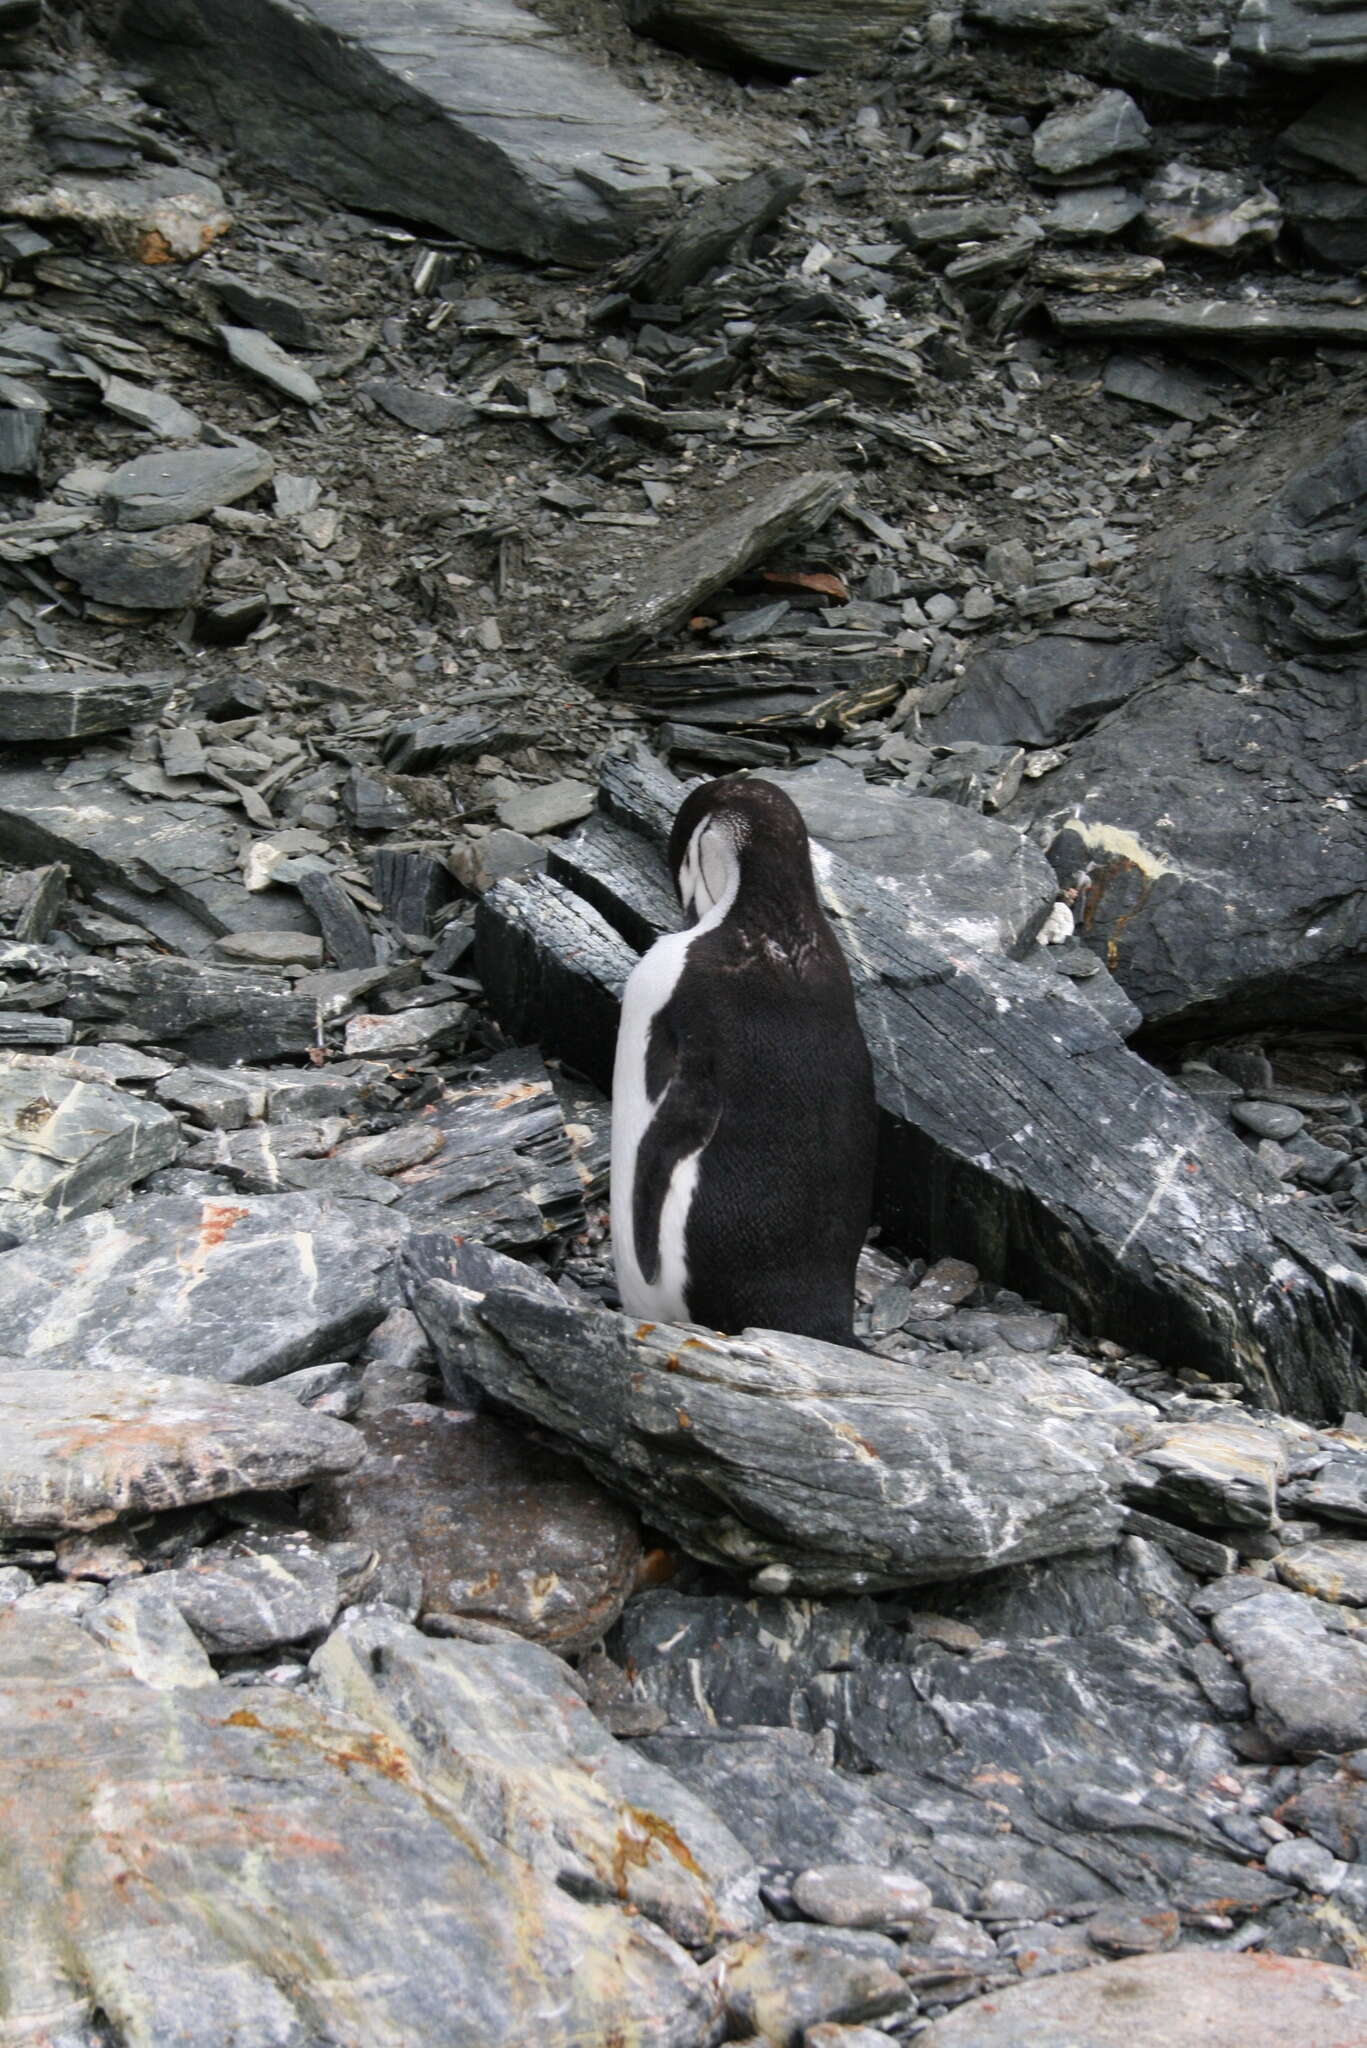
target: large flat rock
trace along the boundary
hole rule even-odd
[[[259,1383],[348,1350],[380,1320],[391,1302],[387,1273],[404,1227],[366,1203],[331,1202],[309,1193],[215,1201],[150,1195],[49,1231],[38,1241],[0,1257],[0,1354],[40,1367],[104,1371],[155,1370],[228,1383]]]
[[[637,31],[703,60],[780,73],[820,72],[856,62],[892,45],[902,29],[924,19],[928,0],[872,0],[855,8],[838,0],[716,0],[626,0],[627,19]]]
[[[98,1527],[121,1516],[180,1507],[258,1489],[286,1489],[350,1470],[365,1454],[364,1440],[346,1424],[301,1407],[288,1394],[253,1388],[212,1387],[182,1376],[38,1369],[0,1371],[0,1529],[32,1535]]]
[[[955,1577],[1012,1561],[1107,1545],[1119,1526],[1113,1482],[1114,1393],[1093,1375],[1054,1360],[1050,1367],[982,1360],[972,1383],[945,1373],[927,1357],[897,1364],[823,1342],[765,1332],[727,1338],[571,1306],[550,1282],[496,1253],[429,1236],[413,1241],[403,1263],[407,1295],[443,1363],[569,1440],[601,1480],[627,1493],[695,1556],[730,1569],[783,1565],[812,1592],[885,1588]]]
[[[1193,1099],[1138,1056],[1063,981],[965,944],[948,945],[912,928],[876,882],[818,847],[817,884],[846,952],[874,1065],[882,1122],[876,1211],[887,1229],[919,1252],[970,1258],[986,1275],[1071,1314],[1081,1327],[1246,1385],[1261,1402],[1320,1417],[1360,1403],[1367,1352],[1367,1271],[1329,1227],[1302,1207]],[[515,1037],[540,1042],[607,1086],[617,1006],[638,945],[622,934],[658,894],[658,847],[683,790],[661,769],[618,760],[605,769],[603,795],[619,822],[635,825],[648,846],[639,889],[625,850],[616,868],[616,902],[601,894],[595,909],[555,880],[505,881],[483,899],[476,921],[481,975],[496,1014]]]
[[[1163,2048],[1215,2048],[1215,2044],[1254,2038],[1264,2048],[1357,2048],[1367,2036],[1367,1986],[1360,1974],[1333,1965],[1284,1955],[1223,1955],[1187,1950],[1169,1955],[1142,1956],[995,1992],[936,2021],[919,2037],[924,2048],[1063,2048],[1134,2048],[1137,2042],[1163,2043]]]
[[[195,961],[155,957],[114,959],[98,955],[68,955],[50,947],[0,941],[0,971],[54,985],[54,1012],[77,1023],[96,1023],[103,1041],[177,1047],[196,1059],[225,1063],[301,1056],[316,1045],[318,1005],[263,968],[253,971],[207,966]]]
[[[1367,666],[1367,612],[1357,567],[1367,534],[1367,425],[1357,425],[1325,458],[1288,481],[1245,540],[1213,549],[1201,540],[1181,554],[1165,600],[1164,633],[1176,656],[1201,659],[1139,694],[1075,747],[1067,765],[1015,799],[1007,813],[1046,841],[1062,882],[1081,885],[1074,908],[1082,938],[1097,951],[1150,1023],[1183,1033],[1359,1024],[1367,981],[1367,827],[1361,715]]]
[[[737,147],[692,132],[576,54],[559,29],[511,0],[412,0],[378,11],[365,0],[152,0],[125,15],[123,47],[149,69],[160,93],[249,156],[304,179],[344,203],[435,225],[481,246],[588,267],[622,251],[668,200],[675,182],[697,171],[716,179],[747,168]]]
[[[139,721],[155,718],[171,694],[172,681],[170,677],[128,676],[100,671],[47,671],[34,668],[23,673],[0,675],[0,743],[15,744],[47,740],[72,740],[92,734],[123,729]]]
[[[63,1071],[63,1060],[24,1055],[0,1058],[0,1228],[23,1239],[104,1206],[145,1176],[174,1162],[184,1145],[179,1122],[168,1110],[98,1081],[81,1079]]]
[[[313,1698],[268,1687],[161,1690],[140,1683],[66,1616],[0,1612],[0,1957],[0,2017],[16,2042],[175,2042],[181,2048],[329,2040],[369,2048],[441,2041],[450,2048],[570,2048],[614,2037],[647,2048],[694,2048],[712,2038],[717,1994],[686,1953],[647,1921],[572,1897],[522,1853],[505,1846],[475,1797],[463,1812],[446,1791],[457,1761],[431,1759],[389,1695],[368,1720]],[[623,1843],[664,1861],[642,1824]]]

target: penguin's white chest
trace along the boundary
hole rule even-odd
[[[611,1201],[612,1235],[617,1279],[624,1312],[648,1320],[687,1321],[685,1237],[688,1216],[697,1182],[700,1155],[696,1153],[674,1165],[660,1212],[659,1267],[653,1281],[645,1280],[637,1254],[634,1229],[637,1176],[642,1143],[658,1106],[647,1089],[647,1056],[653,1022],[671,999],[686,965],[689,946],[697,934],[697,929],[660,938],[641,960],[629,978],[623,1000],[615,1062],[612,1100]]]

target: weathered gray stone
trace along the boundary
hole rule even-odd
[[[1205,253],[1231,256],[1275,242],[1282,225],[1282,211],[1276,195],[1261,184],[1251,189],[1240,175],[1173,161],[1163,166],[1144,187],[1144,225],[1151,243],[1160,249],[1193,248]]]
[[[832,0],[706,0],[627,0],[627,18],[637,32],[710,61],[785,73],[825,71],[893,44],[902,27],[919,20],[924,12],[922,0],[874,0],[855,9]]]
[[[693,133],[574,53],[555,26],[508,0],[412,0],[396,20],[378,18],[364,0],[157,0],[124,19],[123,44],[155,75],[160,91],[247,155],[305,179],[345,203],[438,226],[487,247],[589,267],[626,248],[669,197],[674,179],[692,171],[722,177],[743,167],[735,147]]]
[[[1286,1474],[1287,1460],[1284,1446],[1273,1431],[1236,1415],[1232,1418],[1163,1427],[1156,1441],[1145,1443],[1140,1454],[1141,1466],[1160,1474],[1152,1499],[1159,1514],[1176,1511],[1181,1518],[1223,1525],[1270,1527],[1276,1515],[1277,1483]]]
[[[599,676],[691,616],[708,596],[785,543],[806,538],[819,529],[851,492],[851,480],[841,472],[819,471],[769,484],[728,513],[710,517],[695,533],[653,557],[647,565],[615,571],[616,579],[628,586],[628,594],[604,612],[570,630],[564,659],[573,671],[589,676]]]
[[[204,1553],[182,1568],[161,1573],[144,1583],[171,1602],[210,1655],[253,1654],[295,1643],[316,1641],[332,1624],[345,1596],[338,1576],[325,1557],[298,1545],[294,1555]]]
[[[0,743],[15,744],[51,739],[70,740],[101,732],[122,730],[136,722],[155,717],[169,698],[174,683],[171,677],[118,675],[103,671],[50,672],[33,668],[21,675],[0,675]]]
[[[641,1546],[635,1519],[568,1459],[522,1440],[494,1419],[413,1403],[362,1420],[366,1460],[345,1478],[315,1488],[314,1523],[325,1535],[373,1545],[381,1559],[380,1592],[394,1577],[420,1585],[419,1618],[467,1615],[499,1624],[564,1653],[584,1649],[614,1623],[632,1586]]]
[[[694,2048],[713,2037],[717,1995],[687,1955],[644,1920],[576,1901],[453,1797],[464,1759],[427,1755],[367,1665],[366,1692],[378,1719],[358,1722],[359,1685],[341,1713],[308,1696],[267,1687],[160,1691],[125,1676],[118,1661],[64,1616],[0,1613],[0,1824],[4,1830],[6,2019],[17,2035],[90,2045],[99,2035],[216,2048],[233,2037],[259,2045],[327,2038],[372,2048],[439,2040],[455,2048],[575,2048],[616,2034],[645,2048]],[[673,1858],[624,1813],[625,1842],[657,1864]],[[592,1800],[592,1784],[570,1764],[565,1774]],[[406,1630],[385,1641],[396,1662]],[[413,1638],[416,1659],[435,1648]]]
[[[195,1058],[226,1062],[299,1056],[316,1043],[316,1005],[268,978],[266,970],[251,972],[168,959],[110,960],[55,955],[42,963],[45,979],[59,973],[66,990],[61,1012],[80,1022],[96,1022],[103,1036],[111,1040],[179,1047]],[[43,949],[2,948],[10,971],[31,964],[15,954],[33,955]]]
[[[82,1619],[91,1637],[109,1650],[130,1673],[143,1684],[163,1691],[216,1685],[219,1678],[204,1647],[165,1590],[163,1574],[154,1574],[150,1580],[128,1582],[112,1590],[109,1596]]]
[[[471,1014],[469,1005],[457,1000],[438,1004],[422,1005],[389,1014],[361,1014],[350,1018],[345,1029],[345,1049],[348,1055],[390,1057],[399,1057],[426,1054],[455,1045],[466,1036]]]
[[[75,582],[84,597],[105,604],[134,609],[179,609],[196,601],[203,589],[210,559],[213,536],[205,526],[168,527],[149,537],[110,530],[75,536],[52,554],[52,567]]]
[[[192,1121],[209,1129],[240,1130],[253,1121],[267,1119],[274,1125],[291,1125],[321,1117],[344,1116],[360,1108],[388,1070],[378,1063],[347,1073],[309,1067],[294,1070],[236,1065],[225,1069],[188,1066],[173,1069],[156,1083],[156,1098],[187,1113]]]
[[[1356,0],[1243,0],[1232,27],[1231,46],[1234,52],[1252,63],[1297,73],[1367,63],[1367,9]]]
[[[525,1860],[537,1874],[582,1898],[620,1899],[690,1946],[709,1946],[758,1923],[757,1871],[716,1815],[665,1771],[613,1741],[590,1713],[561,1661],[539,1646],[512,1640],[435,1642],[392,1620],[362,1618],[339,1629],[313,1659],[324,1699],[370,1725],[393,1731],[415,1755],[425,1781],[465,1822]]]
[[[964,682],[947,708],[924,725],[926,734],[935,744],[945,740],[1042,747],[1075,737],[1174,665],[1172,658],[1153,642],[1080,640],[1065,633],[1043,633],[1036,639],[984,650],[970,658]]]
[[[783,1564],[813,1592],[924,1583],[1019,1559],[1105,1545],[1117,1530],[1107,1390],[1085,1371],[981,1360],[973,1383],[943,1375],[925,1358],[894,1366],[836,1346],[768,1333],[725,1339],[570,1306],[548,1280],[477,1246],[424,1236],[403,1262],[407,1295],[441,1361],[573,1442],[595,1475],[647,1505],[651,1518],[699,1557],[734,1569]]]
[[[519,792],[498,805],[498,814],[505,827],[529,835],[553,831],[586,817],[595,807],[595,791],[591,785],[573,777],[566,777],[549,784]]]
[[[311,1194],[219,1200],[147,1196],[47,1232],[40,1241],[0,1256],[0,1350],[29,1366],[114,1371],[160,1369],[221,1382],[263,1382],[310,1363],[342,1355],[374,1325],[391,1303],[389,1269],[403,1226],[366,1204],[332,1203]]]
[[[856,2021],[905,2012],[911,1996],[897,1969],[899,1953],[895,1943],[877,1934],[793,1925],[769,1926],[723,1950],[727,2004],[733,2027],[744,2027],[775,2048],[800,2048],[809,2027],[826,2020]]]
[[[931,1889],[917,1877],[860,1864],[831,1864],[803,1870],[793,1882],[793,1901],[807,1918],[830,1925],[870,1928],[894,1927],[916,1919],[932,1905]]]
[[[1264,294],[1256,300],[1173,295],[1167,298],[1084,296],[1046,301],[1046,310],[1063,336],[1102,341],[1159,341],[1178,348],[1185,341],[1203,353],[1214,345],[1246,346],[1255,349],[1307,345],[1367,346],[1367,309],[1351,304],[1310,303],[1288,298],[1279,302]]]
[[[1337,1754],[1367,1746],[1367,1644],[1329,1632],[1314,1601],[1281,1587],[1274,1586],[1224,1608],[1212,1617],[1212,1632],[1240,1667],[1252,1697],[1259,1726],[1277,1747],[1302,1755]]]
[[[254,1388],[210,1387],[195,1379],[146,1373],[34,1369],[0,1371],[0,1529],[33,1534],[100,1527],[124,1515],[141,1515],[258,1490],[287,1489],[353,1469],[364,1455],[364,1442],[353,1430],[327,1416],[304,1415],[286,1395]]]
[[[274,467],[273,458],[262,449],[245,442],[224,447],[205,445],[186,449],[158,450],[125,462],[110,475],[102,502],[111,523],[124,531],[152,530],[194,522],[217,506],[233,504],[270,480]]]
[[[1284,1552],[1272,1560],[1279,1578],[1293,1589],[1322,1600],[1356,1606],[1367,1606],[1367,1540],[1327,1537]]]
[[[18,1060],[0,1055],[0,1228],[25,1239],[104,1206],[152,1172],[175,1162],[184,1146],[177,1120],[166,1110],[100,1082],[71,1077],[36,1054]]]
[[[322,391],[314,377],[272,338],[254,328],[224,325],[218,331],[232,361],[250,371],[272,387],[308,406],[318,406],[322,401]]]
[[[1117,168],[1146,156],[1151,140],[1150,127],[1132,97],[1113,88],[1101,93],[1081,107],[1061,110],[1047,117],[1034,132],[1031,147],[1036,169],[1052,177],[1075,180],[1080,174],[1082,182],[1104,182]]]
[[[1165,2048],[1202,2048],[1212,2040],[1238,2040],[1255,2023],[1260,2048],[1355,2048],[1367,2025],[1367,1996],[1358,1973],[1329,1964],[1283,1955],[1225,1955],[1190,1949],[1101,1965],[1076,1976],[1033,1982],[990,1993],[937,2020],[918,2037],[924,2048],[1059,2048],[1064,2037],[1086,2043],[1086,2048],[1134,2048],[1137,2041],[1163,2042]]]
[[[717,187],[696,199],[657,243],[628,265],[618,284],[639,300],[668,303],[726,259],[737,242],[774,223],[801,191],[806,179],[800,170],[778,167],[759,171],[731,185]]]

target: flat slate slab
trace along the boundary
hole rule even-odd
[[[46,947],[0,942],[0,971],[57,981],[63,993],[59,1014],[76,1021],[97,1023],[101,1036],[109,1041],[179,1047],[198,1059],[224,1064],[305,1054],[316,1041],[317,1004],[267,973],[208,967],[194,961],[155,958],[118,960],[97,956],[68,956]]]
[[[253,1490],[288,1489],[351,1470],[364,1455],[364,1441],[349,1425],[300,1406],[286,1393],[250,1388],[209,1386],[185,1376],[38,1369],[0,1370],[0,1531],[33,1536],[96,1528],[121,1516],[173,1509]]]
[[[578,1899],[497,1836],[499,1793],[476,1780],[465,1811],[446,1789],[455,1774],[383,1698],[372,1721],[269,1686],[162,1690],[141,1683],[67,1616],[0,1611],[0,1906],[7,1943],[4,2019],[15,2040],[176,2042],[178,2048],[331,2040],[371,2048],[440,2041],[448,2048],[575,2048],[612,2037],[648,2048],[692,2048],[715,2036],[719,1994],[684,1950],[648,1922]],[[623,1855],[668,1859],[641,1819],[623,1842]],[[642,1788],[669,1781],[652,1769]]]
[[[1359,1973],[1330,1964],[1284,1955],[1224,1955],[1185,1950],[1173,1954],[1136,1957],[991,1993],[936,2021],[919,2038],[923,2048],[1062,2048],[1063,2041],[1087,2048],[1136,2048],[1136,2043],[1162,2043],[1164,2048],[1201,2048],[1255,2038],[1260,2048],[1356,2048],[1367,2038],[1367,1981]]]
[[[106,1085],[62,1073],[58,1062],[47,1063],[37,1054],[18,1059],[0,1057],[0,1228],[24,1239],[106,1205],[143,1177],[176,1161],[185,1143],[178,1121],[167,1109]]]
[[[717,179],[750,168],[734,145],[695,134],[579,56],[558,28],[510,0],[408,0],[401,10],[377,9],[367,0],[150,0],[127,17],[121,45],[152,73],[160,93],[247,155],[298,176],[344,203],[435,225],[484,247],[590,267],[627,248],[670,197],[675,182],[698,171]]]
[[[169,677],[119,675],[105,671],[48,671],[32,669],[20,675],[0,674],[0,743],[17,744],[48,740],[71,740],[102,732],[123,730],[138,721],[155,718],[170,696],[173,684]]]
[[[147,531],[194,522],[218,506],[235,503],[269,480],[274,470],[274,459],[264,450],[247,442],[224,447],[210,445],[153,451],[122,464],[108,478],[102,505],[112,524],[125,531]]]
[[[974,1383],[945,1371],[931,1356],[896,1363],[814,1340],[761,1331],[732,1338],[572,1306],[547,1278],[480,1246],[428,1236],[411,1240],[401,1263],[407,1296],[442,1364],[572,1442],[596,1477],[631,1496],[693,1555],[732,1571],[786,1565],[796,1585],[814,1593],[874,1590],[951,1579],[1010,1562],[1108,1546],[1119,1529],[1112,1416],[1141,1411],[1093,1375],[1055,1360],[1050,1367],[978,1358]]]
[[[260,1383],[307,1364],[332,1359],[356,1344],[393,1304],[388,1272],[404,1227],[370,1204],[331,1202],[316,1195],[299,1193],[218,1201],[150,1195],[50,1231],[41,1241],[0,1256],[0,1353],[37,1367],[107,1371],[158,1370],[229,1383]]]

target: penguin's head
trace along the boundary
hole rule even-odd
[[[696,785],[685,797],[672,826],[667,856],[688,922],[695,923],[719,906],[729,909],[744,884],[764,874],[780,876],[795,889],[812,890],[810,848],[806,827],[798,808],[780,788],[759,778],[735,775]]]

